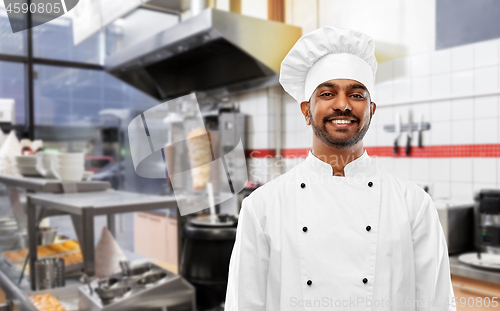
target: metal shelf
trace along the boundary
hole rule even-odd
[[[74,227],[77,234],[84,261],[84,271],[89,276],[95,275],[94,222],[94,217],[100,215],[108,215],[108,220],[113,214],[136,212],[172,208],[177,208],[177,199],[173,196],[164,196],[148,195],[121,191],[107,190],[108,191],[79,193],[68,193],[58,194],[48,193],[32,194],[28,196],[28,221],[29,253],[33,254],[30,258],[30,271],[35,271],[35,262],[37,259],[37,248],[36,243],[30,243],[36,240],[36,232],[37,206],[43,207],[50,212],[56,211],[71,215]],[[32,288],[35,284],[35,274],[30,274]]]
[[[4,184],[8,187],[16,187],[23,188],[29,191],[38,192],[60,193],[64,192],[63,184],[66,184],[56,179],[18,177],[4,175],[0,175],[0,183]],[[83,181],[74,183],[78,192],[84,192],[101,191],[109,189],[111,186],[109,182],[93,181]]]

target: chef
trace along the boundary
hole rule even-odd
[[[285,90],[298,102],[305,121],[313,130],[313,145],[306,159],[290,171],[259,188],[243,201],[235,242],[231,257],[225,311],[342,310],[455,310],[447,247],[436,209],[430,196],[419,186],[390,172],[377,164],[377,158],[368,156],[362,141],[377,107],[373,100],[374,82],[377,64],[374,54],[374,42],[369,36],[353,30],[324,27],[303,36],[288,53],[281,65],[280,82]]]

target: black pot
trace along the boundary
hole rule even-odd
[[[184,244],[181,261],[181,274],[186,279],[196,288],[196,297],[197,307],[201,310],[211,309],[221,305],[224,301],[226,292],[230,259],[236,236],[236,220],[232,217],[227,218],[227,215],[220,215],[216,219],[210,216],[194,219],[188,222],[184,228]]]

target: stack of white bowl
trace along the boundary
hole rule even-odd
[[[51,168],[52,168],[52,171],[57,178],[62,181],[73,182],[81,181],[84,174],[84,153],[59,153],[53,160]]]
[[[41,152],[36,153],[36,167],[39,173],[43,176],[47,178],[56,178],[56,177],[53,172],[51,167],[51,163],[56,160],[57,156],[58,153],[54,151],[45,151]]]
[[[40,176],[40,175],[36,168],[36,157],[34,156],[16,156],[16,161],[18,170],[21,175],[26,176]]]

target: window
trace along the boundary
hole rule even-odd
[[[24,65],[23,63],[0,61],[0,98],[13,99],[15,100],[15,124],[25,124],[25,95]]]
[[[102,64],[104,52],[103,51],[104,41],[103,43],[104,34],[102,30],[78,45],[74,47],[73,40],[72,19],[67,16],[62,16],[52,21],[47,23],[33,28],[33,53],[35,58],[42,58],[96,64]]]
[[[25,45],[26,39],[26,33],[25,31],[14,33],[12,33],[12,29],[4,6],[2,1],[0,1],[0,54],[22,55],[22,56],[26,55]]]
[[[38,77],[35,81],[35,124],[59,126],[66,125],[93,125],[98,124],[100,119],[99,112],[104,109],[128,109],[142,111],[158,104],[158,101],[144,94],[130,86],[118,80],[105,72],[98,70],[91,70],[41,65],[36,65],[35,69]]]

